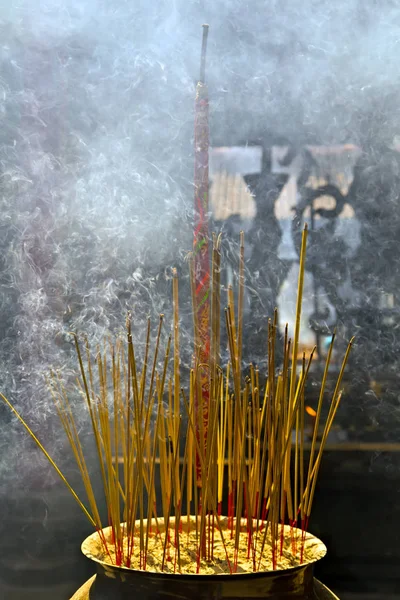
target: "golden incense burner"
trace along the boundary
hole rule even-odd
[[[199,575],[195,573],[196,539],[190,539],[190,535],[195,532],[195,516],[189,519],[183,517],[180,526],[183,547],[189,546],[188,560],[179,574],[173,571],[176,564],[176,546],[172,543],[169,552],[170,572],[158,570],[162,562],[163,549],[156,529],[157,525],[152,523],[152,543],[149,549],[147,571],[134,568],[118,567],[106,556],[102,542],[98,534],[94,533],[82,543],[82,553],[96,564],[97,574],[84,584],[70,600],[107,600],[111,598],[118,600],[137,598],[141,600],[169,600],[174,597],[187,600],[206,599],[244,599],[251,598],[285,600],[293,599],[304,600],[335,600],[335,595],[313,577],[313,565],[326,554],[326,548],[322,542],[310,534],[305,535],[302,565],[283,547],[277,570],[261,570],[252,573],[252,561],[246,558],[245,551],[239,560],[239,567],[236,574],[230,574],[221,554],[214,556],[204,574]],[[295,531],[286,525],[283,532],[286,546],[300,542],[303,536],[300,530]],[[228,518],[221,517],[227,540],[229,537]],[[108,528],[103,531],[108,541],[112,542],[112,530]],[[242,534],[246,538],[246,524],[242,523]],[[164,524],[159,521],[158,528],[164,530]],[[176,528],[173,518],[171,522],[172,531]],[[186,566],[194,572],[186,572]],[[245,540],[241,547],[246,548]],[[194,560],[189,557],[192,551]]]

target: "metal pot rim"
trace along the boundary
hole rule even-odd
[[[111,577],[116,575],[121,577],[128,576],[132,576],[140,574],[141,577],[170,580],[174,579],[185,580],[190,580],[197,579],[207,581],[218,581],[235,578],[236,580],[281,577],[289,576],[299,571],[304,570],[308,567],[312,568],[314,564],[324,557],[327,553],[327,549],[324,543],[318,538],[307,532],[307,539],[316,541],[318,547],[318,551],[314,559],[308,560],[304,564],[298,565],[284,569],[243,573],[215,573],[211,574],[201,573],[173,573],[134,569],[124,566],[113,565],[98,558],[92,551],[92,543],[94,539],[98,540],[99,533],[96,531],[87,537],[83,542],[81,546],[81,551],[85,556],[99,565],[103,571],[110,574]],[[102,530],[107,534],[111,529],[111,527],[106,527]],[[285,529],[290,530],[290,526],[285,524]],[[173,523],[173,517],[170,522]]]

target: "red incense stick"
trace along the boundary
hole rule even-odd
[[[209,127],[208,116],[209,110],[207,86],[205,84],[205,63],[208,32],[208,25],[203,25],[203,33],[200,74],[200,79],[196,88],[195,112],[194,183],[194,238],[193,243],[194,277],[195,281],[194,292],[194,312],[196,346],[195,353],[196,365],[205,365],[209,363],[210,347],[210,271],[209,248],[209,200],[208,196],[209,178]],[[209,374],[208,369],[198,369],[198,373],[201,378],[200,386],[202,397],[201,402],[196,393],[195,404],[196,434],[200,443],[200,419],[202,419],[202,437],[205,445],[207,437],[208,414],[209,406]],[[202,478],[200,461],[197,455],[196,464],[197,484],[200,488]],[[199,415],[199,407],[201,405],[203,414]]]

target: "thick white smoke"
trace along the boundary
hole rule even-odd
[[[205,1],[183,0],[161,1],[54,0],[5,2],[0,9],[0,52],[0,387],[44,436],[56,454],[62,449],[43,377],[52,365],[71,377],[75,366],[68,330],[85,332],[93,342],[122,328],[126,309],[133,309],[138,333],[148,314],[167,309],[170,291],[166,268],[182,260],[191,243],[193,100],[199,65],[201,23],[210,23],[208,74],[211,102],[211,130],[213,143],[236,144],[259,136],[277,135],[294,142],[359,143],[365,147],[378,140],[387,143],[398,130],[399,110],[394,94],[398,89],[398,3],[355,0],[339,2],[237,0]],[[17,463],[23,472],[24,456],[31,444],[3,408],[0,409],[0,475],[14,474]]]

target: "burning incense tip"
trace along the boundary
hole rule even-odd
[[[307,413],[308,414],[313,417],[315,417],[317,416],[317,412],[310,406],[306,406],[305,409]]]

